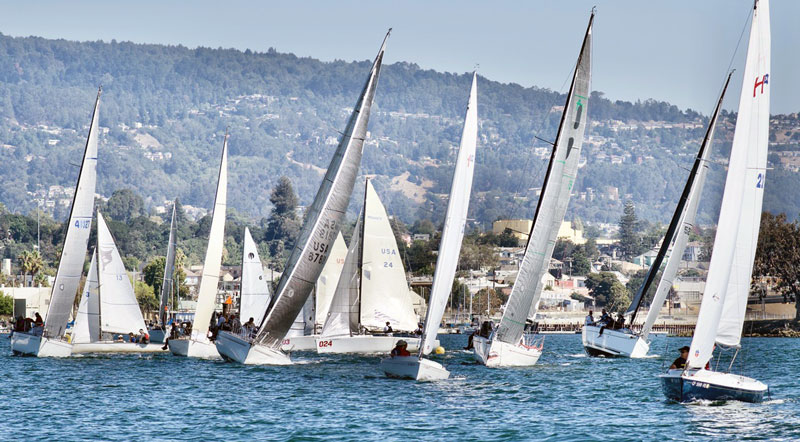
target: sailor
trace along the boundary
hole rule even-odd
[[[479,336],[483,337],[488,339],[490,337],[492,330],[492,323],[489,321],[484,321],[481,326],[480,333],[479,331]]]
[[[468,342],[466,347],[464,347],[464,350],[470,350],[474,349],[474,337],[478,335],[479,335],[479,329],[476,328],[473,332],[468,338]]]
[[[140,329],[139,328],[139,332],[137,341],[140,343],[145,344],[149,344],[149,334],[147,334],[144,330]]]
[[[690,347],[684,346],[679,349],[680,355],[677,359],[676,358],[670,367],[670,369],[684,369],[686,365],[688,356],[689,356]]]
[[[133,332],[129,332],[128,339],[129,342],[132,343],[137,343],[137,339],[136,336],[134,336]]]
[[[611,323],[613,319],[609,315],[605,309],[602,309],[601,314],[600,323],[603,323],[603,325],[607,325]]]
[[[424,330],[423,323],[419,321],[417,329],[414,332],[415,335],[422,335]]]
[[[388,322],[387,320],[386,325],[383,329],[383,332],[387,334],[392,333],[393,333],[393,330],[391,326],[389,320]]]
[[[396,344],[395,348],[391,352],[391,357],[400,356],[411,356],[410,352],[407,349],[407,342],[403,340],[399,340]]]
[[[242,328],[245,333],[244,334],[248,336],[255,330],[256,326],[254,322],[254,318],[250,317],[248,322],[247,323],[243,324]]]
[[[594,326],[595,324],[595,322],[593,316],[593,312],[591,309],[585,319],[585,325],[588,326]]]

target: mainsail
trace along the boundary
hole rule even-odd
[[[711,357],[715,343],[727,346],[739,346],[759,231],[768,150],[769,116],[770,25],[768,0],[760,0],[755,2],[737,118],[713,251],[705,290],[692,342],[687,367],[702,368]]]
[[[164,272],[161,289],[160,298],[159,319],[162,326],[166,326],[168,310],[168,305],[170,300],[173,295],[174,283],[174,268],[176,252],[176,201],[173,205],[168,243],[167,255],[166,255]]]
[[[537,303],[543,289],[542,277],[547,270],[554,248],[559,227],[564,218],[577,171],[586,124],[588,99],[590,91],[591,67],[591,44],[594,11],[590,18],[561,120],[541,194],[533,220],[533,225],[517,278],[496,334],[496,339],[516,346],[522,336],[527,319],[533,308]]]
[[[44,327],[44,335],[53,338],[63,337],[71,312],[82,274],[92,223],[97,164],[99,102],[102,88],[98,92],[75,192],[64,243],[53,287]]]
[[[136,333],[140,330],[146,330],[145,323],[130,280],[114,240],[99,210],[97,216],[98,225],[97,238],[98,245],[96,250],[98,274],[98,286],[100,301],[100,327],[103,333]]]
[[[251,318],[263,318],[271,298],[268,282],[264,276],[262,263],[259,256],[256,244],[251,235],[249,228],[245,227],[242,263],[241,282],[240,313],[240,318],[242,322],[246,322]]]
[[[226,132],[223,144],[217,187],[213,210],[210,232],[198,294],[198,300],[192,330],[192,340],[206,341],[212,315],[215,308],[224,241],[224,234],[227,194],[227,159],[228,137]]]
[[[658,272],[669,250],[671,251],[640,335],[647,338],[650,329],[654,323],[672,285],[689,238],[689,234],[693,230],[698,206],[708,169],[708,164],[715,127],[724,96],[731,78],[729,74],[709,123],[699,151],[675,210],[673,216],[656,257],[649,270],[646,277],[635,296],[626,314],[630,316],[629,324],[633,324],[637,313]]]
[[[89,270],[75,320],[71,336],[71,343],[86,343],[100,341],[100,307],[98,287],[96,255],[96,251],[93,251]]]
[[[262,320],[256,342],[268,346],[279,346],[306,301],[330,253],[330,248],[340,229],[340,223],[346,211],[360,165],[370,112],[377,85],[386,43],[387,33],[372,67],[367,81],[362,91],[339,144],[324,177],[320,188],[306,216],[306,220],[296,242],[278,286],[277,293],[267,314]]]
[[[456,162],[450,194],[435,271],[431,293],[419,355],[427,355],[433,350],[440,323],[451,292],[460,253],[467,218],[474,171],[478,126],[477,103],[477,74],[474,72],[472,81],[458,155]]]

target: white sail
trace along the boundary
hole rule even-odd
[[[477,140],[478,123],[477,104],[477,74],[473,74],[472,82],[458,155],[456,163],[436,266],[431,293],[420,350],[420,355],[426,355],[433,351],[440,323],[452,290],[452,286],[456,271],[466,224],[473,178]]]
[[[685,201],[680,201],[676,209],[680,217],[675,230],[674,239],[668,259],[651,304],[650,309],[641,330],[640,335],[646,339],[659,314],[661,308],[673,284],[690,235],[694,228],[696,215],[708,170],[708,159],[711,153],[715,129],[725,93],[731,77],[730,73],[724,87],[708,125],[705,137],[700,148],[700,152],[696,160],[687,183],[688,189],[684,188]],[[644,296],[649,289],[646,282],[641,289],[639,295]],[[656,264],[661,261],[656,260],[650,272],[657,272]],[[665,237],[663,247],[668,247],[670,238]]]
[[[199,289],[196,310],[192,330],[192,339],[200,341],[206,341],[210,321],[215,308],[224,242],[224,234],[227,194],[227,152],[228,138],[227,133],[224,139],[216,193],[209,237]]]
[[[68,226],[51,295],[50,303],[45,321],[44,332],[45,336],[56,338],[63,336],[69,319],[82,274],[87,248],[94,209],[94,196],[96,184],[99,105],[101,90],[99,90],[97,96],[81,166],[68,222]]]
[[[100,299],[100,327],[103,333],[132,333],[137,334],[139,330],[146,330],[146,326],[129,277],[112,236],[99,210],[97,216],[98,222],[97,251],[98,283]]]
[[[370,112],[376,89],[388,33],[373,64],[367,81],[362,91],[339,144],[330,163],[317,194],[308,210],[304,224],[296,241],[277,289],[274,303],[261,323],[256,342],[267,347],[275,347],[281,344],[292,323],[303,307],[330,253],[330,248],[340,229],[340,223],[346,211],[360,165]]]
[[[593,15],[592,15],[585,36],[562,117],[542,191],[533,220],[534,222],[516,281],[514,285],[496,334],[496,339],[509,344],[516,345],[522,337],[526,321],[530,315],[534,314],[533,308],[537,305],[544,286],[542,279],[547,270],[555,245],[558,230],[564,218],[577,171],[587,118],[587,111],[591,74],[591,46]]]
[[[329,257],[317,281],[315,288],[315,327],[322,327],[324,323],[340,278],[344,265],[347,254],[347,246],[340,231],[332,247]]]
[[[72,343],[85,343],[100,341],[100,307],[98,289],[96,252],[93,252],[90,266],[76,317],[74,323],[71,340]]]
[[[740,340],[752,273],[752,268],[759,231],[768,148],[769,112],[770,29],[768,0],[759,0],[754,8],[738,113],[711,262],[704,294],[687,365],[693,368],[703,367],[712,355],[715,342],[727,346],[737,346]]]
[[[250,233],[249,228],[245,227],[243,246],[243,251],[241,281],[240,316],[242,323],[247,322],[251,317],[255,320],[264,316],[270,301],[271,297],[269,285],[264,275],[262,263],[258,253],[257,246]]]
[[[176,253],[176,205],[174,201],[173,206],[168,242],[168,247],[165,262],[164,274],[163,276],[160,296],[159,319],[162,326],[165,326],[167,321],[168,305],[170,299],[173,295],[174,279],[174,268]]]
[[[411,332],[417,328],[418,319],[414,311],[401,255],[386,211],[371,182],[367,179],[363,225],[360,299],[360,324],[369,330],[382,331],[388,321],[394,330]]]
[[[361,259],[361,243],[363,207],[355,226],[342,270],[327,313],[322,332],[322,337],[343,336],[359,333],[359,293],[360,275],[359,266]]]

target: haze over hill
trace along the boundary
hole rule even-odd
[[[368,62],[322,62],[289,54],[171,46],[17,38],[0,35],[0,201],[15,211],[35,209],[37,199],[50,202],[57,217],[66,215],[68,192],[51,186],[73,186],[98,83],[104,87],[100,116],[101,136],[98,193],[109,197],[114,190],[129,187],[144,195],[151,208],[175,197],[192,206],[207,207],[211,204],[222,140],[226,127],[230,127],[229,204],[236,211],[259,218],[270,213],[269,192],[281,174],[291,177],[304,205],[310,203],[368,70]],[[691,110],[681,110],[665,102],[645,101],[634,103],[608,100],[596,91],[589,102],[590,125],[584,150],[585,166],[581,168],[567,217],[593,222],[617,222],[625,199],[634,200],[641,218],[664,222],[670,215],[704,131],[706,118]],[[469,74],[434,73],[407,62],[385,66],[378,88],[361,173],[377,176],[374,182],[389,211],[409,223],[421,217],[439,221],[442,196],[447,194],[469,86]],[[499,217],[531,217],[549,155],[549,145],[534,138],[554,139],[564,95],[550,90],[498,83],[481,77],[478,84],[480,133],[471,217],[484,226]],[[773,117],[769,174],[764,209],[794,215],[800,213],[800,196],[779,191],[800,186],[794,154],[800,147],[798,115]],[[714,223],[724,170],[722,164],[713,165],[700,220]],[[723,164],[730,145],[734,118],[726,113],[718,131],[713,157]],[[351,210],[361,203],[355,197]]]

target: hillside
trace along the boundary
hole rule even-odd
[[[85,138],[96,87],[103,85],[98,193],[108,198],[114,190],[129,187],[143,195],[152,209],[178,196],[190,210],[211,205],[223,133],[230,126],[230,208],[257,219],[270,213],[269,192],[281,174],[291,177],[303,205],[311,201],[368,69],[369,62],[325,62],[270,50],[266,53],[117,42],[75,42],[28,37],[14,38],[0,35],[0,201],[13,211],[30,212],[39,201],[58,218],[64,218]],[[617,222],[625,199],[633,199],[641,219],[664,222],[669,216],[704,131],[705,117],[663,102],[643,101],[634,103],[610,100],[595,91],[588,106],[591,123],[583,153],[586,164],[580,171],[568,216],[592,222]],[[433,72],[409,63],[386,65],[380,80],[361,172],[378,176],[374,182],[391,213],[410,223],[419,218],[440,219],[440,198],[447,192],[469,84],[469,75]],[[531,216],[549,155],[548,145],[533,138],[553,139],[565,96],[550,90],[495,82],[479,78],[480,138],[471,216],[484,226],[499,217]],[[800,195],[784,195],[778,189],[800,187],[797,170],[800,165],[800,121],[797,114],[773,117],[771,172],[766,186],[765,210],[800,214]],[[718,196],[703,204],[701,222],[713,222],[718,203],[724,159],[732,137],[733,115],[724,115],[713,154],[720,164],[713,166],[707,194]]]

